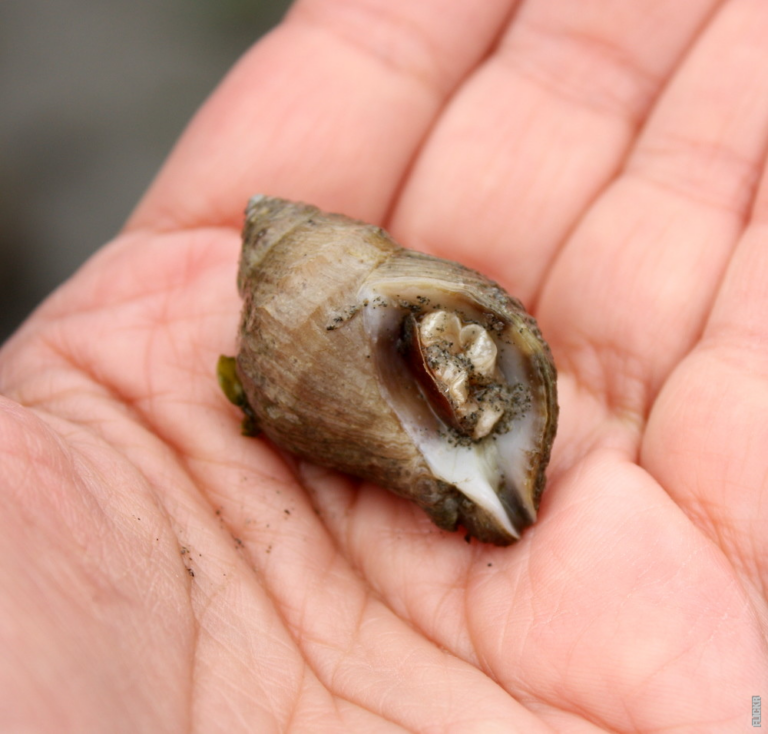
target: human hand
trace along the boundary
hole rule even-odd
[[[741,731],[749,725],[751,696],[766,691],[765,506],[768,391],[768,190],[764,170],[768,132],[768,4],[752,1],[581,3],[439,2],[303,0],[280,28],[246,55],[197,116],[122,233],[40,308],[0,353],[0,479],[4,510],[0,520],[0,720],[12,730],[279,731]],[[265,441],[240,437],[238,416],[215,385],[215,359],[233,351],[239,306],[234,284],[242,209],[256,191],[292,198],[386,225],[402,244],[461,261],[499,281],[533,310],[560,367],[561,424],[539,520],[513,548],[490,548],[435,529],[422,511],[384,491],[282,456]]]

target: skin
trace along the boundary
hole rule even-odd
[[[0,352],[0,724],[8,731],[511,732],[729,732],[750,727],[752,695],[767,695],[766,635],[768,383],[768,4],[760,0],[527,1],[303,0],[274,32],[249,52],[199,112],[122,232],[44,303]],[[234,352],[239,305],[234,285],[244,202],[256,191],[300,200],[385,225],[401,243],[479,268],[523,300],[535,314],[560,367],[561,424],[538,523],[510,549],[485,546],[435,529],[421,510],[381,490],[282,456],[263,440],[240,437],[237,410],[221,395],[214,376],[217,356]]]

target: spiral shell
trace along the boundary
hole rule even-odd
[[[458,264],[410,251],[398,246],[383,229],[302,204],[257,195],[248,204],[238,282],[243,302],[235,380],[221,367],[219,376],[229,395],[274,444],[304,458],[377,483],[421,506],[441,529],[455,530],[459,524],[480,540],[507,546],[535,519],[557,423],[556,374],[550,351],[531,316],[494,282]]]

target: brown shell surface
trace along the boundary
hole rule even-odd
[[[474,313],[482,312],[491,328],[496,320],[501,330],[521,318],[537,337],[531,347],[530,368],[544,374],[538,381],[550,413],[539,454],[531,458],[534,502],[538,504],[555,429],[557,410],[554,365],[531,317],[497,285],[470,269],[403,249],[380,228],[337,215],[324,214],[314,207],[258,196],[250,201],[237,284],[244,300],[239,334],[238,375],[261,430],[277,445],[301,457],[374,482],[416,502],[425,509],[439,527],[454,530],[459,523],[480,540],[506,545],[514,540],[485,512],[452,486],[436,478],[404,429],[396,413],[382,395],[376,349],[366,333],[362,309],[376,305],[359,303],[359,285],[372,277],[403,279],[403,296],[407,299],[408,282],[433,276],[439,295],[442,281],[451,297],[465,300]],[[533,520],[522,516],[514,521],[524,527]]]

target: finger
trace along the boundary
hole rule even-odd
[[[768,173],[764,175],[753,218],[735,252],[700,344],[673,376],[652,413],[643,453],[644,464],[663,482],[672,496],[723,550],[737,569],[764,621],[768,625],[768,607],[765,590],[768,586],[768,540],[764,531],[768,522],[766,456],[768,444],[768,285]]]
[[[395,214],[393,228],[397,236],[411,244],[486,270],[492,264],[494,276],[528,304],[533,300],[552,257],[585,210],[619,168],[636,133],[660,89],[717,2],[700,0],[683,4],[670,0],[616,3],[608,0],[586,3],[562,3],[555,0],[533,0],[523,6],[495,52],[454,97],[419,158]]]
[[[660,101],[621,177],[608,189],[573,236],[557,263],[543,295],[540,314],[544,329],[561,356],[561,362],[591,394],[601,396],[613,412],[642,419],[665,378],[698,339],[729,256],[744,225],[768,141],[768,4],[746,0],[725,4],[703,34]]]
[[[766,362],[768,358],[768,280],[768,167],[767,156],[764,160],[762,180],[749,225],[738,244],[707,326],[705,337],[713,345],[738,347],[747,361],[742,363],[745,370],[764,377],[768,374]],[[733,362],[741,362],[740,355]]]
[[[514,3],[510,0],[494,0],[478,5],[467,0],[454,1],[447,10],[440,0],[417,3],[376,0],[301,0],[281,26],[252,49],[231,72],[191,124],[128,225],[132,227],[188,227],[203,224],[239,224],[247,197],[259,192],[307,200],[324,207],[372,220],[381,220],[413,154],[452,89],[485,52]]]

